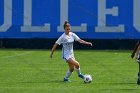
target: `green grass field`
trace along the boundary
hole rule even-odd
[[[130,55],[131,51],[123,50],[75,50],[75,56],[77,60],[78,61],[79,61],[81,66],[81,70],[83,74],[91,74],[93,77],[93,82],[89,84],[85,84],[82,79],[78,78],[76,72],[73,73],[70,78],[72,82],[68,83],[63,83],[63,78],[68,68],[68,66],[61,58],[61,51],[59,50],[55,51],[53,58],[54,59],[49,58],[50,51],[48,50],[0,50],[0,93],[133,93],[139,93],[140,89],[140,87],[136,83],[137,79],[138,65],[135,61],[130,58]]]

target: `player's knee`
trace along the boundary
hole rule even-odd
[[[77,62],[75,66],[75,68],[79,69],[80,65],[78,62]]]
[[[71,68],[69,69],[71,73],[72,72],[74,71],[74,68]]]

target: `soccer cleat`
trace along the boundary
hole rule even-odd
[[[64,82],[71,82],[68,78],[64,78]]]
[[[84,75],[80,74],[77,76],[81,78],[84,79]]]

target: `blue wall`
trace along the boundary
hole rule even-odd
[[[63,24],[65,20],[69,20],[69,21],[71,25],[71,31],[75,32],[80,38],[97,39],[140,39],[140,13],[138,9],[140,9],[140,0],[0,0],[0,38],[58,38],[63,32]]]

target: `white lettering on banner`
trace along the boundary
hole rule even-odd
[[[134,8],[133,13],[134,15],[133,18],[134,16],[133,20],[134,26],[138,31],[139,33],[140,31],[140,11],[139,13],[140,5],[140,0],[133,0],[134,4],[133,2],[133,8],[134,6],[133,10]]]
[[[98,0],[98,25],[99,26],[95,27],[95,32],[124,32],[124,25],[119,25],[118,27],[112,26],[114,27],[106,26],[106,14],[112,14],[114,16],[118,16],[118,7],[114,7],[111,9],[106,9],[106,0]]]
[[[64,30],[63,25],[65,20],[68,20],[68,0],[60,0],[60,26],[57,27],[58,32],[63,32]],[[83,23],[82,22],[81,26],[71,26],[71,31],[74,32],[87,32],[87,24]]]
[[[0,32],[6,32],[12,25],[12,0],[4,0],[4,25],[3,23],[0,27]]]
[[[106,15],[110,14],[110,15],[114,16],[118,16],[118,7],[114,7],[111,9],[107,9],[106,6],[106,0],[98,0],[98,23],[96,27],[95,28],[95,32],[123,32],[125,31],[125,27],[124,24],[118,24],[118,26],[110,26],[105,23],[107,23],[106,19]],[[33,18],[32,11],[32,0],[24,0],[24,5],[23,26],[21,26],[21,32],[50,32],[50,23],[44,23],[44,25],[42,26],[33,26],[32,23],[32,16]],[[4,20],[2,25],[0,25],[0,32],[4,32],[8,31],[8,30],[12,25],[12,0],[4,0]],[[58,32],[60,32],[64,31],[63,26],[65,20],[68,20],[68,7],[69,3],[67,2],[70,0],[60,0],[60,25],[58,26],[57,27]],[[134,13],[132,20],[133,18],[133,24],[135,28],[139,33],[140,31],[140,14],[139,10],[140,6],[139,7],[140,1],[140,0],[133,0],[133,15]],[[81,23],[81,26],[71,26],[71,31],[76,32],[87,32],[87,23]]]
[[[32,0],[24,0],[24,26],[21,27],[21,31],[24,32],[50,32],[50,24],[45,24],[45,26],[32,26]]]

